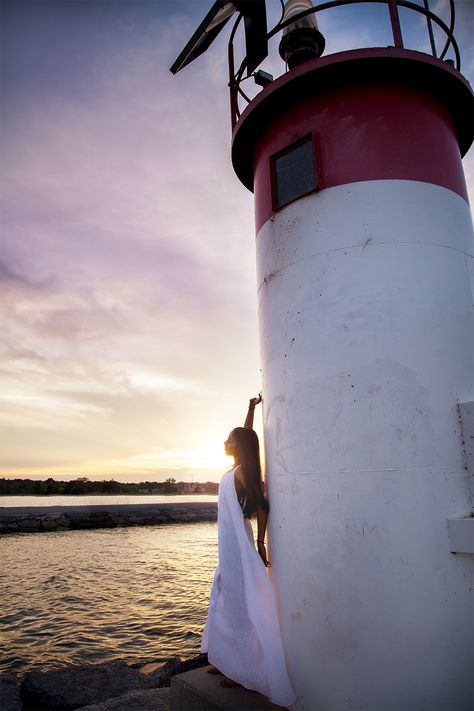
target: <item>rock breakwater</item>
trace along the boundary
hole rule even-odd
[[[42,671],[38,670],[27,673],[21,682],[16,674],[0,675],[0,694],[2,711],[73,711],[77,709],[85,711],[166,711],[169,707],[169,689],[172,676],[208,664],[207,655],[201,654],[191,659],[184,660],[176,656],[164,663],[148,663],[144,665],[128,665],[124,659],[95,664],[66,665],[56,670]]]
[[[24,532],[36,532],[107,528],[175,523],[217,521],[217,502],[189,502],[191,503],[128,504],[80,506],[34,507],[0,507],[0,534]]]

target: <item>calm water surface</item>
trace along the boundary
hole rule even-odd
[[[23,496],[0,496],[0,507],[18,507],[71,506],[82,506],[114,504],[165,503],[174,503],[178,502],[187,503],[194,501],[208,502],[217,501],[217,495],[197,494],[192,494],[188,495],[88,495],[84,496],[78,495]]]
[[[209,594],[218,553],[216,523],[196,523],[95,530],[13,534],[0,538],[1,569],[0,573],[2,642],[0,654],[0,670],[12,669],[21,674],[34,668],[51,669],[69,663],[108,661],[119,658],[132,662],[163,661],[173,655],[190,656],[199,653],[200,635],[206,618]]]

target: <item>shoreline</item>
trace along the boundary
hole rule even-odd
[[[103,504],[99,503],[95,504],[70,506],[0,507],[0,535],[71,530],[87,530],[105,528],[127,527],[173,523],[206,522],[213,522],[217,520],[217,502],[173,502],[175,503]]]
[[[114,493],[106,492],[72,493],[45,493],[41,494],[35,493],[24,493],[0,494],[0,503],[3,497],[26,497],[24,498],[33,497],[43,498],[45,499],[57,497],[79,498],[84,496],[95,497],[125,496],[130,498],[137,497],[146,497],[161,496],[165,497],[180,496],[217,496],[214,492],[199,492],[195,491],[193,492],[164,492],[156,493],[118,492]]]

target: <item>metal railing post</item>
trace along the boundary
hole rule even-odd
[[[403,42],[400,23],[399,17],[397,0],[388,0],[389,9],[390,13],[390,17],[395,47],[404,48]]]
[[[436,47],[435,43],[433,30],[431,18],[427,15],[427,25],[430,42],[431,47],[433,56],[437,57]],[[424,5],[425,9],[429,11],[430,9],[428,0],[423,0]]]
[[[228,44],[229,85],[230,95],[231,126],[232,132],[236,124],[239,114],[238,103],[238,98],[239,80],[236,78],[235,73],[234,54],[233,41],[238,27],[242,18],[241,12],[238,16],[231,33]]]
[[[228,48],[229,79],[230,102],[231,124],[232,132],[234,128],[237,120],[237,91],[235,78],[234,73],[234,64],[233,47],[231,43],[229,43]]]

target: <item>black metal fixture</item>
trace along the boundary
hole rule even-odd
[[[236,12],[241,14],[244,19],[247,65],[247,76],[251,75],[258,66],[268,55],[267,25],[265,0],[216,0],[211,8],[171,67],[171,72],[175,74],[207,50],[227,22]]]
[[[259,70],[254,73],[254,79],[256,84],[260,86],[265,87],[273,81],[273,76],[269,73],[263,70]]]
[[[296,16],[295,21],[283,27],[283,35],[279,47],[279,53],[290,69],[310,60],[321,56],[325,47],[325,40],[318,28],[315,13],[298,17],[301,13],[313,9],[312,0],[286,0],[283,23]]]

